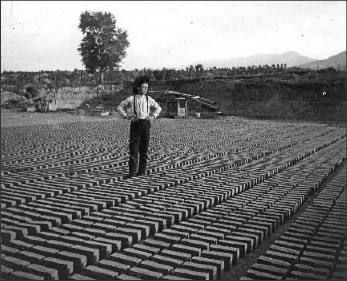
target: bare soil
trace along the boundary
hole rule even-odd
[[[23,112],[18,109],[1,109],[1,127],[31,126],[32,125],[55,124],[70,122],[96,121],[101,121],[109,119],[120,119],[120,116],[118,114],[109,116],[103,116],[75,115],[74,114],[62,111],[42,113],[36,112],[35,113]]]

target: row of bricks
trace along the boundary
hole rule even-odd
[[[77,154],[83,154],[81,152],[72,152],[66,153],[62,156],[69,156],[65,161],[57,161],[58,155],[52,155],[44,157],[45,159],[41,156],[40,159],[33,158],[32,161],[27,160],[27,162],[33,162],[38,161],[42,162],[42,160],[55,159],[54,163],[63,166],[69,164],[74,164],[74,161],[78,161],[79,164],[86,162],[90,164],[92,167],[96,167],[101,164],[105,164],[109,167],[118,167],[120,163],[119,159],[125,158],[121,156],[125,156],[128,154],[125,152],[118,152],[115,155],[115,151],[110,149],[104,148],[94,150],[92,151],[88,150],[84,150],[83,153],[84,154],[87,154],[87,156],[82,158],[77,159],[77,156],[71,159],[71,155]],[[162,160],[166,160],[173,156],[174,156],[174,160],[177,160],[177,152],[173,152],[169,153],[158,153],[157,157],[152,159],[162,158]],[[183,149],[185,150],[180,150],[179,154],[188,153],[193,152],[193,150],[189,150]],[[96,154],[95,152],[100,152],[100,150],[104,151],[107,150],[111,150],[107,153],[100,153]],[[198,159],[196,153],[194,156],[194,160]],[[3,162],[4,167],[8,166]],[[109,161],[110,158],[114,161]],[[119,160],[115,162],[114,159]],[[45,161],[46,163],[52,161]],[[93,154],[96,155],[93,158]],[[187,157],[183,158],[187,160]],[[91,164],[90,162],[95,162]],[[13,164],[18,164],[17,162]]]
[[[80,139],[82,138],[80,137],[79,135]],[[114,142],[115,141],[111,142],[114,143]],[[155,135],[155,132],[154,133]]]
[[[341,245],[338,239],[332,241],[323,238],[331,237],[329,229],[321,228],[323,221],[331,211],[331,207],[322,210],[321,205],[316,209],[308,208],[304,214],[297,219],[280,239],[275,241],[268,251],[262,256],[258,260],[247,272],[245,279],[253,279],[266,278],[281,279],[289,276],[293,278],[300,278],[304,276],[313,278],[319,276],[323,277],[328,277],[336,255]],[[283,242],[287,243],[291,241],[292,249],[287,246],[278,249],[278,245],[283,246]],[[279,260],[278,252],[288,253],[284,260],[283,257]],[[343,238],[343,233],[339,233],[341,234]]]
[[[54,217],[45,217],[49,219],[54,219]],[[64,222],[66,222],[70,221],[68,220],[66,221]],[[6,211],[5,214],[6,216]],[[32,210],[34,210],[33,208]],[[57,215],[56,213],[55,215]],[[12,209],[12,211],[13,211],[13,210]],[[10,216],[9,215],[9,217],[10,217]],[[23,219],[24,219],[24,218],[23,217]]]
[[[99,170],[103,168],[111,168],[123,166],[127,161],[122,157],[125,153],[120,154],[122,155],[110,155],[94,157],[89,156],[84,159],[69,158],[62,162],[57,161],[56,157],[51,159],[52,160],[44,159],[36,162],[45,164],[35,165],[35,162],[30,162],[19,165],[17,164],[15,167],[7,165],[2,164],[2,169],[12,171],[17,173],[23,171],[47,170],[48,169],[58,169],[62,171],[67,171],[67,168],[74,169],[78,168],[77,171],[83,171],[83,168],[87,168],[86,171],[94,171]],[[106,159],[111,159],[108,161],[102,161]],[[113,160],[117,158],[117,161]]]
[[[29,169],[31,166],[32,168],[30,172],[17,172],[19,171],[11,172],[9,168],[5,178],[6,180],[7,186],[12,186],[17,185],[20,183],[25,183],[34,181],[38,182],[41,181],[45,181],[49,176],[60,177],[70,176],[69,169],[73,171],[80,173],[87,173],[93,171],[100,171],[105,169],[105,168],[109,169],[113,168],[114,169],[124,166],[126,164],[127,156],[125,157],[118,157],[116,162],[114,159],[112,162],[104,163],[101,161],[95,162],[95,166],[91,167],[90,163],[83,164],[79,164],[78,167],[64,166],[56,166],[50,169],[49,167],[41,170],[38,169],[29,165]],[[17,184],[14,180],[18,180]],[[2,171],[6,171],[3,168]],[[33,171],[35,168],[37,171]]]
[[[65,180],[66,184],[66,185],[73,186],[69,189],[73,188],[76,189],[76,187],[80,187],[81,188],[85,187],[89,185],[90,186],[92,182],[94,186],[100,183],[100,180],[98,181],[94,179],[94,181],[91,177],[90,181],[87,181],[87,179],[84,183],[83,180],[87,176],[75,178],[74,180],[68,179]],[[66,187],[62,186],[62,183],[64,183],[64,179],[59,179],[59,185],[53,181],[46,181],[46,185],[47,184],[54,186],[57,186],[57,188],[61,187],[64,191],[68,191],[68,187]],[[110,183],[113,180],[108,176],[109,177],[105,177],[106,180],[107,178]],[[24,187],[28,188],[29,191],[30,186],[26,185],[24,185]],[[31,186],[33,186],[32,188],[34,189],[34,185]],[[36,189],[36,184],[35,187]]]
[[[247,273],[246,279],[252,278],[259,279],[268,278],[271,273],[272,279],[281,279],[288,275],[288,268],[292,269],[291,273],[296,271],[300,268],[301,272],[305,272],[309,271],[310,273],[315,272],[316,276],[320,275],[321,277],[318,279],[325,279],[329,274],[329,270],[321,267],[324,267],[332,265],[328,262],[318,260],[323,256],[314,252],[307,251],[303,252],[303,255],[299,263],[296,258],[295,260],[295,255],[285,255],[278,252],[269,250],[265,255],[261,256],[258,260]],[[293,240],[292,235],[289,239]],[[295,239],[299,239],[297,235]],[[290,264],[294,262],[294,266]]]
[[[157,245],[158,245],[158,241],[155,241],[152,246]],[[175,255],[175,253],[171,253],[171,255]],[[177,253],[175,257],[177,258],[178,257]],[[146,242],[146,239],[144,243],[147,243],[149,242]],[[176,247],[176,252],[178,250]],[[182,248],[179,249],[182,251]],[[195,275],[196,278],[198,275]],[[224,249],[225,251],[225,247],[223,247]],[[167,247],[167,246],[168,245],[164,246]],[[123,262],[125,261],[123,260],[122,260]],[[181,252],[180,255],[182,254]],[[187,248],[186,246],[185,248]],[[191,248],[190,250],[192,250]],[[125,259],[126,261],[126,258]],[[201,276],[200,277],[201,279]]]
[[[113,141],[109,141],[109,143],[114,144],[116,143],[116,145],[118,140],[119,142],[119,139],[123,140],[124,139],[125,141],[125,138],[121,138],[120,136],[117,136],[117,139],[113,136],[109,139]],[[86,141],[86,140],[85,136],[84,138],[79,135],[76,134],[74,137],[76,140],[76,138],[78,139],[79,137],[81,143],[89,144],[91,142]],[[76,143],[76,141],[65,141],[66,144],[72,144]],[[63,138],[59,140],[59,138],[58,137],[57,141],[64,141],[64,139]],[[34,142],[35,143],[37,143],[38,140],[40,140],[40,136],[37,141],[36,139]],[[50,139],[46,146],[47,146],[51,143]],[[105,139],[103,137],[101,140],[105,141]],[[22,147],[28,147],[28,145],[24,146]],[[155,132],[153,134],[155,137]],[[107,135],[110,136],[109,134]],[[30,143],[29,146],[30,148]],[[182,139],[181,137],[180,139]]]
[[[5,200],[2,201],[5,201],[6,199],[6,198],[17,202],[12,204],[10,205],[14,205],[17,203],[23,203],[34,199],[35,197],[34,198],[30,198],[30,195],[29,195],[26,197],[20,194],[19,191],[16,190],[16,191],[8,192],[9,194],[5,194]],[[105,183],[112,182],[112,180],[109,176],[105,176],[103,180],[100,181],[100,177],[98,183]],[[71,185],[75,185],[75,182],[71,181],[72,180],[67,180],[67,184],[68,183]],[[16,194],[17,191],[18,194],[18,198],[13,198]],[[5,187],[9,185],[9,183],[5,183],[4,185]],[[60,178],[59,180],[60,182],[65,180]],[[76,182],[77,186],[81,186],[79,185],[81,184]],[[113,180],[118,179],[117,177],[115,178],[113,178]],[[54,185],[55,183],[53,180],[52,184]],[[11,192],[13,195],[11,198]],[[47,180],[46,183],[47,184],[48,184]],[[30,194],[30,192],[28,193]],[[33,196],[35,196],[34,194]],[[18,182],[17,183],[18,185]]]
[[[347,247],[346,240],[344,240],[344,244],[342,249],[339,254],[333,273],[331,277],[333,279],[341,279],[345,280],[346,274],[346,267],[345,269],[346,261],[346,257],[347,257],[346,253]]]
[[[42,172],[36,172],[36,175],[9,175],[6,179],[5,183],[2,184],[3,188],[14,188],[21,187],[27,183],[29,188],[31,186],[34,190],[34,187],[42,185],[47,187],[47,184],[51,184],[59,186],[60,181],[67,181],[71,179],[75,179],[77,178],[72,178],[65,175],[65,173],[56,170],[52,170],[49,174],[47,171],[44,175]],[[73,182],[67,182],[71,185],[75,185],[79,186],[79,181]],[[82,180],[81,184],[87,184],[89,183]]]
[[[132,275],[137,274],[144,274],[147,270],[147,278],[151,273],[153,277],[163,277],[163,275],[172,273],[174,269],[173,265],[179,265],[183,268],[194,268],[196,277],[199,271],[205,271],[205,277],[207,268],[208,270],[207,279],[216,279],[218,273],[220,275],[223,270],[224,262],[217,259],[206,258],[203,256],[209,256],[220,257],[217,252],[209,251],[203,251],[202,256],[193,258],[191,262],[185,261],[178,255],[174,259],[175,251],[162,251],[161,254],[154,254],[151,261],[147,261],[141,262],[140,258],[126,256],[126,260],[122,260],[122,254],[115,255],[111,255],[109,260],[100,260],[97,266],[89,266],[75,271],[83,271],[84,274],[91,274],[93,277],[105,275],[107,270],[112,270],[118,273],[124,273]],[[72,261],[66,261],[62,260],[67,252],[60,252],[56,253],[56,258],[46,258],[36,253],[32,250],[18,252],[16,257],[27,258],[30,256],[32,262],[37,262],[29,267],[28,262],[21,261],[15,258],[7,257],[3,259],[3,264],[8,265],[12,265],[16,263],[16,270],[26,270],[31,274],[36,267],[36,274],[42,274],[46,271],[54,272],[58,269],[59,273],[59,278],[64,279],[72,270],[77,263]],[[135,250],[133,254],[152,255],[148,252],[143,251],[143,247],[151,250],[149,251],[161,250],[151,247],[146,247],[145,245],[137,244],[141,250]],[[76,255],[71,255],[67,258],[71,260],[74,258],[77,259]],[[13,270],[6,266],[7,274]],[[182,269],[176,269],[176,273]],[[130,250],[127,254],[131,254]],[[46,262],[50,259],[50,263]],[[186,254],[184,258],[188,256]],[[228,255],[222,255],[225,257]],[[86,262],[83,266],[87,264]]]
[[[77,144],[72,147],[67,146],[63,148],[61,147],[55,147],[42,150],[38,151],[31,151],[30,155],[26,154],[26,155],[21,154],[16,157],[15,156],[7,157],[5,156],[1,162],[6,165],[13,164],[17,164],[29,162],[36,162],[44,160],[55,159],[64,160],[74,158],[78,158],[73,156],[83,155],[87,154],[88,155],[97,155],[98,157],[103,156],[103,154],[113,153],[120,152],[120,150],[116,150],[111,148],[105,147],[96,148],[95,146],[80,146],[78,151]],[[119,156],[122,156],[122,151],[121,153]],[[82,160],[83,158],[78,157]]]
[[[131,213],[125,214],[123,216],[123,220],[127,221],[128,219],[129,221],[129,216],[130,214],[130,218],[135,215],[134,211],[133,213],[129,212]],[[175,217],[171,220],[170,224],[171,224],[175,221],[172,221],[177,218]],[[107,222],[108,223],[112,223],[112,220],[109,219]],[[121,214],[120,212],[125,210],[119,209],[119,213],[117,214]],[[114,222],[118,226],[120,226],[120,223]],[[176,215],[179,215],[179,210],[177,210]],[[78,229],[78,227],[74,227],[76,228],[71,228],[74,230]],[[170,211],[169,212],[168,210],[167,215],[170,215]],[[115,210],[112,210],[113,214],[114,214]],[[63,226],[65,227],[65,228],[69,226],[67,225]],[[182,219],[182,216],[180,216],[179,219]],[[137,218],[141,218],[144,216],[141,216]],[[131,223],[130,225],[127,227],[131,227]],[[166,216],[162,217],[164,219],[165,217]],[[119,220],[119,217],[116,219]],[[97,233],[97,231],[93,232],[96,233]],[[16,224],[16,222],[13,223]],[[157,225],[156,228],[158,228]],[[107,228],[110,229],[110,227]],[[172,214],[174,214],[173,212]],[[43,223],[42,225],[44,225]],[[5,221],[6,223],[6,220]]]
[[[13,199],[16,203],[11,204],[14,205],[17,203],[23,203],[31,200],[36,199],[34,195],[30,196],[30,191],[28,191],[28,195],[27,196],[18,194],[16,199],[16,194],[13,192],[11,192],[5,191],[4,197],[6,198],[3,200],[5,203],[7,198],[9,199]],[[68,191],[72,189],[72,188],[65,187],[67,188],[62,188],[64,191]],[[74,181],[68,180],[66,184],[70,183],[69,182],[74,185],[75,183]],[[81,183],[76,182],[76,184],[77,186],[81,186]],[[109,176],[108,178],[104,178],[107,179],[109,182],[110,180]],[[23,188],[19,188],[20,189],[17,191],[19,194],[19,190]],[[12,197],[9,195],[13,194],[13,196]],[[51,195],[51,192],[47,194]],[[44,194],[41,196],[45,196],[45,194]],[[52,184],[53,184],[54,187],[54,181]],[[75,190],[77,187],[74,187]],[[62,178],[61,181],[63,181],[64,182]],[[45,183],[48,184],[48,182]],[[54,192],[54,191],[55,190],[51,191]],[[26,187],[25,185],[24,187]],[[35,192],[33,193],[35,194]],[[40,196],[39,194],[38,196]],[[59,189],[58,190],[59,192]]]
[[[13,183],[9,182],[8,182],[6,186],[11,186],[18,185],[20,183],[23,183],[23,180],[25,181],[24,183],[26,183],[30,181],[34,181],[41,180],[44,178],[40,176],[39,178],[32,178],[32,175],[31,178],[33,179],[25,179],[25,180],[20,177],[19,179],[19,183],[17,183],[17,185],[15,181],[11,182]],[[100,168],[105,168],[110,166],[114,166],[114,164],[112,165],[105,165],[99,168],[100,171]],[[89,168],[84,171],[87,172],[95,169],[93,169]],[[187,162],[188,163],[194,163],[197,161],[192,161],[194,160]],[[179,165],[175,165],[177,166],[181,166],[182,164],[181,162]],[[122,163],[123,166],[125,166],[125,163]],[[174,166],[172,165],[169,167],[171,168]],[[119,166],[119,164],[116,165]],[[78,166],[81,167],[81,165]]]
[[[97,163],[100,161],[110,159],[106,162],[108,167],[114,167],[114,159],[126,155],[126,152],[122,152],[118,155],[111,154],[103,155],[98,154],[98,155],[93,157],[88,153],[93,151],[86,150],[82,153],[87,155],[75,160],[76,156],[72,161],[70,157],[66,159],[61,159],[59,162],[56,157],[51,159],[52,160],[46,159],[37,159],[41,161],[39,162],[45,161],[45,165],[37,165],[35,168],[33,165],[36,159],[34,158],[30,166],[24,163],[21,165],[17,165],[20,163],[12,163],[16,164],[15,171],[21,171],[21,169],[28,169],[28,167],[33,166],[31,170],[53,167],[58,167],[67,165],[76,164],[89,163],[89,166],[91,161],[96,162],[95,166],[97,167],[99,165]],[[2,164],[3,168],[7,168],[12,167],[3,163]],[[184,149],[180,151],[180,154],[187,153]],[[76,153],[81,155],[81,152]],[[174,159],[177,160],[177,155]]]
[[[134,275],[139,277],[146,278],[153,278],[158,277],[156,278],[162,277],[161,273],[162,274],[170,273],[170,270],[174,270],[170,267],[166,267],[161,264],[156,263],[154,264],[150,261],[148,262],[142,262],[143,266],[135,266],[134,270],[130,270],[130,273]],[[88,274],[97,278],[100,278],[100,268],[106,268],[108,267],[113,270],[117,269],[117,272],[125,272],[129,273],[129,272],[124,269],[124,264],[120,262],[119,263],[115,263],[111,261],[103,261],[98,264],[98,267],[89,268]],[[194,272],[194,269],[201,272],[201,270],[197,270],[198,266],[193,266],[192,270],[188,274],[187,271],[185,277],[189,278],[197,278],[206,279],[200,275],[196,272]],[[169,263],[173,263],[172,259],[165,258],[165,256],[158,260],[158,258],[158,256],[155,256],[154,260],[157,260],[162,263],[164,259]],[[167,253],[167,251],[163,254],[175,255],[176,259],[178,256],[176,252],[176,255],[173,253]],[[175,270],[174,273],[179,275],[177,276],[183,276],[178,273],[181,270]],[[151,270],[151,271],[144,270],[140,270],[138,267]],[[124,259],[122,259],[118,255],[118,261],[121,259],[122,262],[124,262]],[[207,279],[212,279],[210,275]],[[129,266],[125,268],[129,270]],[[209,269],[205,269],[205,271],[209,271]],[[193,260],[198,258],[193,257]],[[209,261],[210,264],[214,262]],[[133,264],[137,264],[136,262]],[[160,270],[157,269],[160,268]]]
[[[88,131],[91,130],[95,132],[92,127],[94,126],[93,122],[87,121],[89,122],[84,122],[82,128],[80,123],[60,124],[55,125],[60,126],[62,125],[67,126],[62,130],[56,131],[51,129],[49,125],[40,126],[42,127],[37,131],[38,126],[23,127],[9,128],[2,128],[3,133],[2,140],[10,144],[14,137],[17,141],[16,143],[20,143],[22,147],[28,147],[33,148],[35,143],[40,140],[44,143],[43,147],[52,145],[51,138],[50,134],[54,134],[56,139],[60,141],[64,141],[68,144],[73,145],[75,142],[75,138],[81,142],[88,143],[92,142],[95,137],[90,135]],[[107,121],[97,125],[103,130],[101,132],[105,130],[108,126]],[[115,127],[116,131],[123,127],[121,124],[113,123],[116,125],[120,125]],[[108,134],[111,140],[117,139],[115,136]],[[51,131],[50,132],[49,136],[47,136],[47,130]],[[123,139],[121,135],[117,138],[119,139]],[[26,140],[27,142],[22,142],[19,140]],[[67,139],[66,135],[68,135],[68,139]]]
[[[302,264],[307,267],[305,271],[313,278],[315,276],[320,276],[320,279],[329,279],[333,274],[337,257],[340,251],[345,235],[345,226],[338,228],[336,224],[331,224],[331,218],[327,217],[321,225],[316,233],[310,242],[306,247],[299,259],[298,263],[294,264],[294,268],[290,270],[288,275],[292,277],[300,276],[303,274],[297,272],[297,267]],[[346,203],[344,208],[340,210],[341,214],[345,214]],[[335,212],[337,208],[332,208],[331,213]],[[345,193],[341,195],[345,198]]]
[[[88,163],[93,166],[96,167],[100,164],[97,163],[105,163],[107,167],[115,167],[119,166],[120,163],[118,163],[120,159],[125,157],[121,157],[127,155],[127,153],[125,152],[120,152],[116,154],[115,155],[114,150],[108,149],[111,151],[104,155],[97,153],[99,154],[93,153],[97,156],[91,156],[94,154],[88,153],[92,151],[84,150],[83,153],[88,155],[83,158],[81,158],[75,161],[75,162],[79,164],[84,163]],[[54,164],[59,164],[59,166],[63,166],[69,164],[73,164],[75,160],[71,160],[71,156],[66,160],[62,162],[57,162],[57,156],[55,155],[53,161],[54,159]],[[98,152],[101,150],[107,150],[103,148],[95,151]],[[107,162],[106,160],[111,158],[113,160],[112,162],[108,160]],[[115,157],[118,161],[114,161]],[[91,164],[91,162],[95,162],[95,164]],[[78,152],[78,154],[81,154],[82,152]],[[46,163],[50,161],[45,160]],[[70,154],[74,152],[71,152],[67,154]],[[18,164],[17,167],[18,169]]]

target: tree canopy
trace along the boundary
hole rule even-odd
[[[80,15],[80,22],[79,27],[84,35],[78,49],[82,57],[82,61],[85,66],[87,71],[91,73],[100,72],[100,82],[103,82],[103,75],[105,71],[118,69],[120,62],[125,58],[126,54],[125,50],[130,44],[127,38],[127,31],[121,29],[116,27],[116,20],[113,14],[108,12],[99,12],[101,11],[93,12],[86,11]]]

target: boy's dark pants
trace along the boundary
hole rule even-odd
[[[151,124],[149,120],[139,120],[135,121],[132,121],[130,127],[130,141],[129,146],[130,150],[129,165],[129,177],[140,175],[145,175],[146,171],[147,162],[148,156],[148,150],[150,138],[150,130]],[[136,173],[139,153],[140,155],[139,170],[137,174]]]

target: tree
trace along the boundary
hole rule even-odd
[[[156,80],[162,80],[164,77],[164,72],[163,72],[160,70],[157,69],[153,71],[153,74]]]
[[[169,69],[163,68],[162,70],[164,73],[164,79],[167,80],[172,80],[176,78],[177,78],[177,73],[176,69],[173,68]]]
[[[38,91],[36,87],[32,86],[28,86],[26,89],[25,94],[24,96],[28,99],[34,98],[38,96]]]
[[[202,64],[198,64],[195,66],[196,72],[202,72],[203,71],[203,67]]]
[[[119,68],[119,64],[126,55],[125,49],[130,45],[127,39],[127,33],[128,32],[116,27],[116,20],[113,14],[106,12],[92,12],[86,11],[80,15],[80,22],[79,27],[84,35],[81,43],[78,49],[82,57],[82,61],[89,73],[99,72],[99,82],[102,83],[104,76],[104,72],[108,70],[112,71]]]

